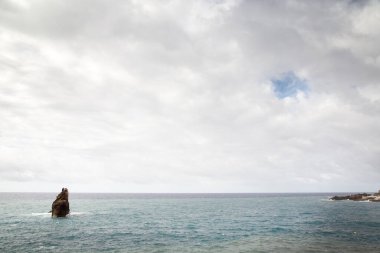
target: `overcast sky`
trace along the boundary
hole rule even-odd
[[[377,191],[380,187],[380,1],[239,1],[231,0],[170,1],[64,0],[60,1],[0,0],[0,191],[59,191],[63,186],[74,192],[313,192],[336,191]]]

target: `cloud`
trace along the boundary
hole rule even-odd
[[[0,191],[20,191],[22,185],[40,191],[51,191],[64,185],[77,191],[161,192],[235,192],[292,191],[338,191],[377,190],[380,177],[379,143],[380,105],[378,92],[380,84],[379,45],[380,35],[377,21],[379,2],[335,2],[327,1],[308,3],[289,1],[171,1],[167,2],[147,1],[64,1],[1,1],[0,16],[0,109]]]

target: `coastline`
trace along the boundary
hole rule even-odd
[[[380,202],[380,190],[376,193],[371,194],[365,193],[360,193],[356,194],[346,195],[341,196],[337,195],[329,199],[331,200],[335,200],[339,201],[342,200],[361,201]]]

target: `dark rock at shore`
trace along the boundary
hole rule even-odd
[[[330,200],[348,200],[349,199],[349,195],[345,195],[347,196],[335,196],[330,198]]]
[[[370,195],[366,193],[361,193],[363,194],[357,194],[342,196],[335,196],[330,199],[333,200],[353,200],[355,201],[362,200],[364,196],[365,197],[370,196]]]
[[[380,190],[379,193],[376,193],[372,195],[367,193],[362,193],[349,195],[341,196],[335,196],[329,199],[334,200],[344,200],[361,201],[365,201],[380,202],[380,195],[379,197]]]
[[[70,213],[69,203],[68,198],[69,194],[68,193],[68,189],[66,188],[62,188],[62,191],[57,195],[56,199],[52,204],[52,208],[51,212],[53,217],[64,217],[68,214]]]

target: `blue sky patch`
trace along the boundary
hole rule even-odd
[[[308,92],[309,88],[307,84],[306,80],[301,79],[292,72],[288,72],[283,74],[278,78],[272,80],[271,79],[275,94],[279,99],[283,99],[287,97],[294,97],[297,93],[299,91],[306,93]]]

